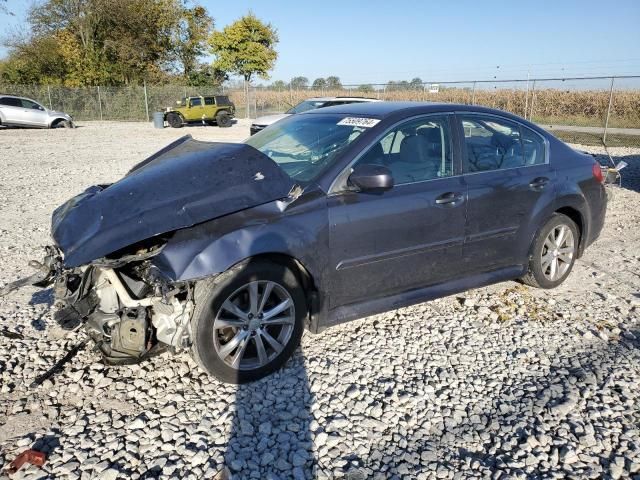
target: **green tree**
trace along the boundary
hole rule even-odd
[[[206,53],[206,42],[210,34],[213,27],[213,20],[208,14],[206,9],[201,6],[197,5],[192,8],[183,8],[182,15],[178,22],[175,31],[174,46],[176,59],[185,78],[189,78],[197,68],[202,69],[197,60]]]
[[[292,89],[304,89],[308,87],[309,83],[309,81],[307,77],[302,76],[299,76],[292,78],[290,84]]]
[[[360,92],[366,93],[370,93],[374,91],[373,86],[370,84],[363,84],[359,86],[357,90]]]
[[[214,69],[211,64],[200,64],[185,78],[190,86],[221,86],[224,81],[228,80],[228,74],[219,70]]]
[[[342,85],[340,80],[339,77],[335,76],[330,76],[326,78],[326,88],[329,89],[342,89]]]
[[[276,29],[270,23],[264,23],[250,12],[233,23],[227,26],[221,31],[214,31],[209,38],[209,44],[215,59],[213,63],[214,68],[240,76],[244,79],[245,91],[245,96],[247,100],[247,118],[249,115],[249,106],[248,87],[251,80],[255,76],[265,79],[269,78],[268,72],[273,69],[277,56],[275,46],[279,40]]]
[[[71,86],[96,85],[113,85],[140,83],[144,80],[165,81],[175,76],[176,65],[185,77],[198,65],[197,58],[204,53],[208,31],[211,20],[203,7],[186,8],[184,0],[42,0],[29,9],[27,20],[30,34],[20,37],[12,37],[5,42],[9,54],[2,72],[3,78],[10,77],[21,83],[61,83]]]
[[[288,88],[288,84],[281,80],[277,80],[273,82],[270,87],[273,89],[278,90],[284,90]]]
[[[421,78],[417,77],[414,77],[410,82],[411,89],[412,88],[418,89],[423,88],[423,83],[424,83]]]
[[[321,90],[327,87],[327,82],[324,78],[320,77],[321,78],[317,78],[313,81],[312,88],[317,90]]]

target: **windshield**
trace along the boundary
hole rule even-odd
[[[289,114],[293,114],[300,113],[310,110],[319,108],[323,106],[327,101],[318,101],[306,100],[293,107],[285,112],[285,113]]]
[[[307,182],[316,178],[336,161],[343,150],[357,138],[368,127],[351,124],[344,114],[309,115],[293,116],[279,122],[259,132],[244,142],[255,148],[275,161],[291,178],[300,182]],[[375,124],[378,120],[370,120]]]

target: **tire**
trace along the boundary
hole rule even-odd
[[[562,214],[554,213],[539,231],[534,241],[530,257],[528,273],[520,279],[526,284],[534,287],[546,289],[554,288],[563,283],[570,273],[576,260],[580,238],[580,234],[577,226],[570,218]],[[559,240],[560,231],[565,233],[559,247],[554,239]]]
[[[232,119],[228,112],[224,111],[220,112],[216,115],[216,121],[218,126],[222,128],[227,128],[232,126]]]
[[[182,128],[184,124],[182,117],[179,114],[175,113],[169,113],[167,116],[167,121],[171,128]]]
[[[240,384],[254,381],[264,377],[281,367],[291,356],[299,344],[307,311],[305,295],[295,274],[283,265],[261,260],[243,263],[216,277],[199,281],[196,285],[194,293],[195,308],[191,323],[193,340],[192,351],[193,357],[203,369],[225,383]],[[264,309],[260,306],[268,285],[272,285]],[[255,286],[255,307],[251,307],[251,286]],[[268,320],[267,315],[276,311],[275,307],[284,308],[283,304],[288,306]],[[264,347],[260,355],[259,343]],[[231,309],[222,307],[231,303]],[[244,319],[233,311],[245,315]]]
[[[65,120],[59,120],[51,127],[54,128],[73,128],[73,126],[72,122]]]

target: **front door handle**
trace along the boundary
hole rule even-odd
[[[435,201],[437,205],[450,206],[454,206],[460,203],[464,200],[464,196],[462,194],[455,192],[447,192],[437,197]]]
[[[530,188],[534,190],[541,190],[545,188],[549,181],[550,180],[546,177],[537,177],[529,184]]]

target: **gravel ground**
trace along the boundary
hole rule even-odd
[[[201,372],[187,354],[171,358],[168,353],[137,366],[105,368],[96,353],[85,349],[60,373],[34,390],[27,385],[82,338],[76,333],[66,335],[52,322],[50,292],[27,288],[0,299],[0,470],[25,448],[33,447],[49,454],[44,468],[25,467],[11,478],[212,478],[226,467],[234,478],[501,478],[640,478],[640,324],[640,209],[640,149],[616,148],[611,154],[630,163],[621,188],[614,188],[605,230],[597,243],[589,249],[565,284],[553,291],[542,291],[508,282],[346,324],[317,335],[304,334],[301,350],[283,370],[254,384],[238,387],[221,384]],[[200,127],[158,131],[143,123],[85,123],[75,130],[38,131],[0,130],[0,285],[28,273],[27,260],[41,257],[41,246],[48,243],[49,216],[53,208],[89,184],[114,181],[136,162],[183,134],[209,140],[240,140],[248,135],[248,124],[243,120],[232,128]],[[584,147],[597,154],[602,149]]]

